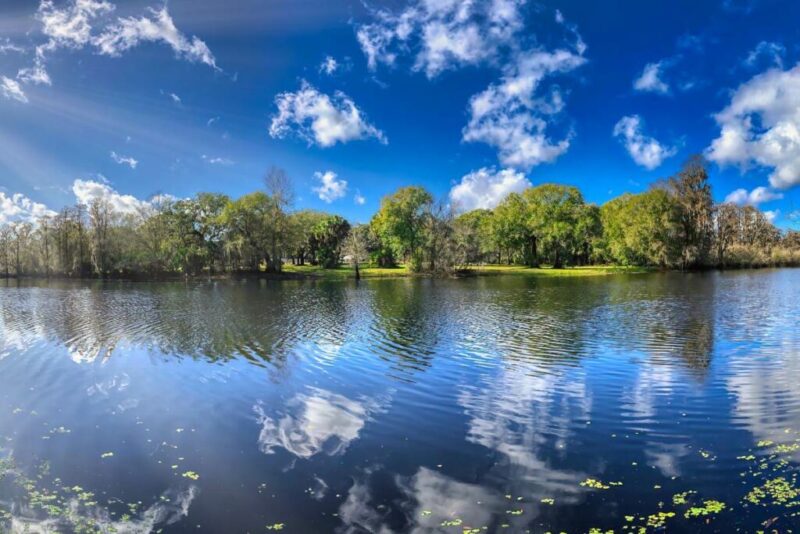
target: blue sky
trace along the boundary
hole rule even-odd
[[[270,164],[285,168],[296,186],[296,208],[326,209],[363,222],[377,209],[381,197],[402,185],[420,184],[463,208],[491,207],[510,191],[552,180],[579,186],[589,201],[601,203],[618,194],[645,190],[650,182],[674,173],[689,154],[707,153],[716,199],[757,204],[783,227],[800,226],[800,26],[800,3],[752,0],[635,2],[627,1],[434,0],[378,2],[307,0],[128,0],[4,1],[0,15],[0,221],[21,218],[99,195],[109,195],[121,209],[131,209],[157,193],[186,198],[199,191],[219,191],[235,196],[257,189]]]

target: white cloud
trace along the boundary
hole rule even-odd
[[[226,166],[233,165],[234,161],[228,158],[220,157],[212,157],[202,154],[202,159],[208,163],[214,165],[222,165]]]
[[[665,145],[653,138],[645,135],[642,130],[643,122],[638,114],[624,117],[618,121],[613,130],[613,135],[619,139],[635,162],[637,164],[649,170],[657,168],[665,159],[675,155],[677,149]]]
[[[525,169],[554,160],[568,149],[570,142],[570,134],[558,141],[551,140],[547,133],[548,124],[545,118],[559,113],[564,105],[562,94],[557,88],[551,88],[547,97],[537,96],[538,89],[545,78],[552,75],[571,71],[585,63],[584,57],[569,50],[561,49],[551,52],[536,50],[519,54],[511,65],[506,67],[505,72],[499,83],[493,84],[470,99],[470,121],[462,132],[464,141],[488,143],[498,149],[500,162],[504,165]]]
[[[330,203],[345,196],[347,192],[347,181],[338,178],[337,174],[331,171],[323,172],[315,172],[314,177],[319,181],[320,185],[311,189],[318,195],[318,197],[326,203]]]
[[[349,141],[373,137],[385,144],[387,140],[383,133],[367,121],[363,113],[347,95],[337,91],[333,98],[319,91],[304,80],[299,91],[281,93],[275,99],[279,112],[273,117],[270,127],[270,135],[274,138],[281,138],[292,132],[311,143],[315,143],[323,147],[329,147],[339,142],[345,143]]]
[[[785,189],[800,184],[800,64],[789,70],[772,69],[754,77],[740,86],[734,93],[728,106],[714,116],[720,128],[720,134],[706,150],[707,158],[721,165],[736,165],[744,169],[753,164],[772,169],[769,181],[771,186],[778,189]]]
[[[669,93],[669,85],[661,79],[663,62],[657,62],[655,63],[648,63],[644,68],[641,75],[634,81],[633,86],[635,90],[646,92],[654,92],[664,94]]]
[[[779,43],[765,41],[761,41],[756,46],[748,55],[745,61],[745,65],[752,67],[757,65],[762,58],[766,58],[770,64],[783,69],[783,58],[786,54],[786,50],[785,46]]]
[[[18,82],[3,75],[0,79],[0,93],[6,98],[15,100],[22,103],[28,103],[28,99]]]
[[[735,190],[726,196],[725,202],[741,205],[747,205],[758,206],[759,204],[783,198],[783,194],[772,190],[766,187],[757,187],[749,192],[745,189],[741,188]]]
[[[355,204],[360,205],[364,205],[366,202],[366,198],[362,195],[360,191],[356,191],[356,192],[354,196],[354,200]]]
[[[56,213],[49,209],[44,204],[32,201],[31,199],[19,193],[8,195],[0,190],[0,224],[5,224],[11,222],[35,222],[38,218],[46,216],[52,216]]]
[[[414,70],[424,71],[430,79],[446,70],[465,65],[474,65],[494,58],[503,48],[512,46],[515,36],[523,27],[523,16],[520,10],[526,0],[494,0],[482,2],[464,2],[453,0],[418,0],[397,14],[384,10],[375,13],[375,21],[357,28],[357,38],[371,69],[375,69],[380,63],[390,65],[394,63],[399,54],[414,49],[416,54]]]
[[[523,173],[508,169],[497,171],[492,168],[482,168],[477,171],[468,174],[462,177],[461,181],[451,189],[449,196],[452,203],[459,211],[470,211],[476,209],[491,209],[495,207],[512,192],[519,193],[532,185]]]
[[[72,190],[78,203],[87,205],[96,199],[106,199],[109,203],[114,211],[121,214],[136,214],[149,207],[149,203],[138,199],[134,196],[121,194],[112,188],[102,176],[99,181],[76,179],[73,183]]]
[[[175,104],[180,105],[182,102],[181,98],[178,95],[174,93],[168,93],[168,95]]]
[[[118,164],[124,165],[128,165],[131,169],[135,169],[138,164],[138,160],[132,157],[128,156],[129,157],[119,155],[114,150],[110,154],[110,158]]]
[[[132,17],[119,19],[114,25],[108,27],[99,35],[93,39],[93,44],[99,49],[100,53],[112,56],[118,56],[123,52],[132,48],[143,42],[162,42],[170,46],[178,57],[186,59],[192,62],[200,62],[218,70],[214,56],[205,42],[195,36],[189,38],[177,29],[165,5],[160,9],[150,9],[150,16],[137,18]]]
[[[26,52],[24,48],[15,44],[8,38],[0,39],[0,54],[6,54],[11,52],[16,53],[21,53]]]
[[[50,39],[44,46],[44,50],[52,51],[59,47],[78,49],[88,44],[92,39],[92,21],[97,18],[114,10],[116,6],[104,0],[73,0],[58,8],[52,0],[42,0],[37,13],[37,18],[42,26],[42,33]]]
[[[780,216],[781,211],[777,209],[775,210],[764,211],[763,213],[765,217],[770,223],[774,223]]]
[[[20,69],[16,78],[21,82],[50,85],[51,80],[46,68],[47,55],[61,48],[79,50],[89,46],[96,48],[100,54],[116,56],[143,42],[162,42],[168,44],[178,57],[194,62],[201,62],[218,70],[214,57],[207,45],[197,37],[187,37],[177,29],[166,7],[149,10],[149,16],[121,18],[110,24],[106,17],[115,10],[114,4],[104,0],[68,0],[57,4],[52,0],[41,0],[36,16],[41,26],[41,33],[47,39],[35,47],[35,55],[32,66]],[[17,50],[18,47],[9,48],[5,45],[7,50]]]
[[[336,59],[331,56],[327,56],[322,63],[319,68],[321,72],[326,74],[331,75],[335,73],[339,67],[339,64]]]

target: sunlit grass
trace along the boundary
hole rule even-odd
[[[612,266],[592,266],[572,267],[557,269],[547,266],[536,268],[514,265],[482,265],[468,268],[460,273],[464,275],[491,276],[496,275],[518,275],[538,277],[575,277],[600,276],[618,274],[630,274],[650,272],[653,270],[642,267]],[[332,269],[325,269],[319,266],[307,265],[302,266],[292,265],[284,265],[284,272],[288,274],[302,275],[327,279],[343,279],[355,277],[354,267],[350,266],[342,266]],[[362,278],[378,278],[415,276],[406,266],[400,266],[393,268],[362,266],[360,272]]]

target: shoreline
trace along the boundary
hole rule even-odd
[[[672,269],[664,269],[653,267],[606,265],[567,267],[556,269],[549,266],[535,267],[491,264],[464,269],[450,274],[420,273],[413,273],[403,266],[391,268],[369,267],[362,267],[360,271],[361,279],[416,278],[443,278],[456,279],[503,276],[518,276],[537,278],[579,278],[683,271]],[[0,280],[7,282],[12,280],[98,281],[140,282],[167,282],[225,280],[244,280],[251,279],[280,281],[287,280],[309,280],[334,281],[355,280],[355,270],[350,267],[341,267],[329,269],[308,265],[304,266],[286,265],[282,273],[227,273],[195,275],[133,275],[128,273],[103,277],[72,277],[60,275],[42,276],[0,276]],[[712,268],[682,272],[704,272],[716,270],[759,270],[773,268],[781,268],[785,266],[770,266],[721,269]]]

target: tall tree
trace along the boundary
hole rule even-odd
[[[714,205],[711,193],[711,187],[709,183],[706,162],[702,156],[696,155],[689,158],[684,164],[680,172],[669,180],[668,187],[680,206],[680,229],[679,240],[681,251],[681,265],[683,269],[702,265],[707,261],[712,241],[712,234]]]

